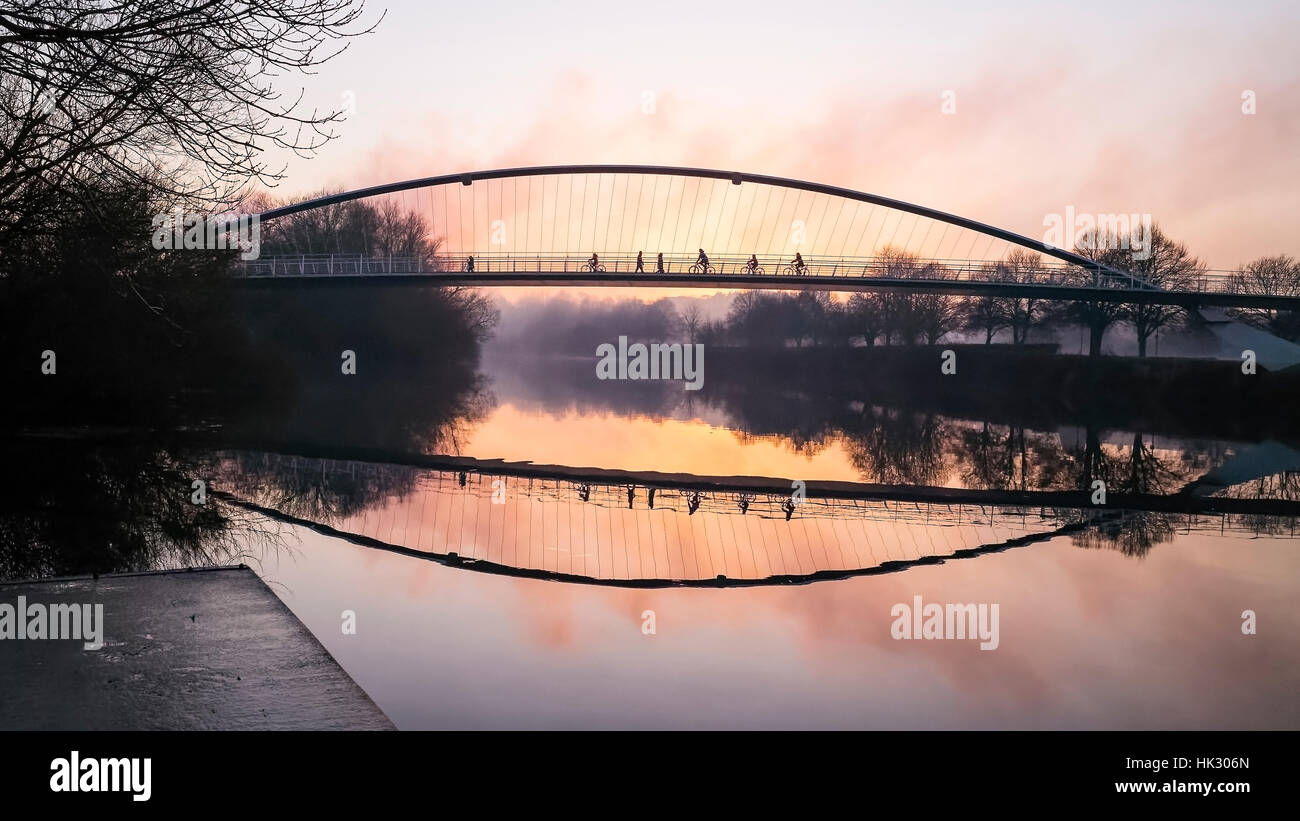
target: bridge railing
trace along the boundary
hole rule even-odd
[[[642,255],[623,253],[597,254],[594,263],[590,256],[567,254],[530,254],[495,252],[476,254],[454,254],[425,257],[393,255],[379,256],[352,254],[307,254],[263,257],[256,260],[238,263],[237,274],[248,278],[380,275],[462,275],[466,273],[557,274],[699,275],[707,274],[761,277],[877,278],[928,281],[977,281],[1060,287],[1065,286],[1145,290],[1153,287],[1132,275],[1118,275],[1100,268],[1089,270],[1065,263],[1013,268],[998,261],[954,259],[911,259],[903,261],[881,257],[804,256],[801,269],[786,255],[759,254],[753,267],[748,255],[710,255],[707,272],[694,254]],[[1207,270],[1197,277],[1188,291],[1237,293],[1239,285],[1232,271]]]
[[[411,256],[376,256],[353,254],[303,254],[299,255],[270,256],[239,263],[238,272],[243,276],[252,277],[303,276],[350,276],[372,274],[416,274],[435,273],[437,265],[424,258]]]

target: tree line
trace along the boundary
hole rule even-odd
[[[1037,328],[1081,326],[1090,330],[1089,353],[1099,355],[1106,331],[1123,324],[1133,328],[1140,356],[1147,356],[1148,342],[1160,331],[1194,324],[1197,318],[1180,306],[1079,300],[1057,301],[1034,296],[956,295],[914,292],[856,293],[841,301],[824,292],[781,293],[752,291],[737,295],[726,317],[713,321],[682,316],[683,326],[694,341],[751,346],[847,346],[859,339],[866,345],[933,345],[956,333],[971,334],[988,345],[1005,333],[1013,344],[1024,345]],[[1076,249],[1081,255],[1163,290],[1195,290],[1206,273],[1207,265],[1154,225],[1149,246],[1139,252],[1117,237],[1093,234],[1083,238]],[[1300,261],[1286,255],[1263,257],[1240,267],[1231,276],[1227,287],[1239,293],[1300,297]],[[1025,249],[1013,249],[1006,258],[971,276],[990,282],[1029,284],[1041,283],[1045,268],[1041,255]],[[902,279],[957,279],[958,272],[893,247],[881,251],[886,276]],[[1295,312],[1270,309],[1232,309],[1230,316],[1289,340],[1300,339],[1300,321]],[[1129,282],[1077,267],[1052,271],[1060,284],[1127,288]]]

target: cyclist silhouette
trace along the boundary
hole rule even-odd
[[[792,265],[800,275],[806,271],[806,265],[800,253],[796,252]]]
[[[781,506],[782,511],[784,512],[786,521],[790,520],[794,511],[795,511],[797,504],[791,499],[786,499]]]
[[[697,259],[697,264],[701,266],[702,272],[706,272],[709,265],[709,260],[702,247],[699,251],[699,255]]]
[[[599,263],[598,256],[594,251],[592,255],[588,262],[593,269],[597,267]]]
[[[638,252],[636,259],[635,268],[635,272],[640,273],[644,273],[644,265],[643,256],[642,252]]]
[[[748,272],[752,273],[756,272],[759,266],[756,256],[752,254],[745,267]]]

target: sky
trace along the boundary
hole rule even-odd
[[[306,104],[351,111],[336,139],[310,158],[269,154],[272,167],[287,166],[276,195],[288,196],[468,170],[566,163],[638,163],[725,168],[825,182],[926,205],[1041,238],[1047,214],[1145,213],[1213,267],[1230,268],[1260,256],[1300,252],[1300,236],[1293,228],[1300,169],[1300,61],[1293,44],[1300,29],[1300,4],[1276,2],[974,3],[906,2],[661,2],[643,5],[584,2],[454,4],[393,0],[386,5],[371,1],[367,13],[379,26],[313,75],[276,81],[289,94],[304,86]]]

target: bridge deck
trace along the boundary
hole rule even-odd
[[[665,274],[611,274],[546,271],[525,273],[464,273],[297,275],[246,277],[239,280],[244,287],[263,288],[315,286],[393,286],[538,287],[549,286],[596,287],[709,288],[713,289],[931,293],[1031,298],[1048,300],[1177,305],[1192,308],[1208,306],[1300,310],[1300,298],[1219,292],[1171,291],[1119,288],[1096,288],[951,280],[922,280],[873,277],[765,276]]]
[[[1189,308],[1222,307],[1300,310],[1300,296],[1243,292],[1230,272],[1208,270],[1182,288],[1157,289],[1137,277],[1067,265],[1049,265],[1013,270],[999,264],[975,260],[910,260],[903,264],[879,258],[808,258],[800,269],[786,260],[760,257],[757,268],[748,267],[749,257],[729,256],[711,259],[707,267],[696,264],[693,257],[667,254],[662,261],[647,256],[639,267],[632,254],[602,255],[594,266],[586,256],[487,255],[438,257],[432,260],[407,257],[369,257],[357,255],[304,255],[266,258],[242,263],[236,270],[242,282],[249,287],[301,286],[307,284],[521,287],[557,286],[803,290],[920,293],[1116,303],[1177,305]]]

